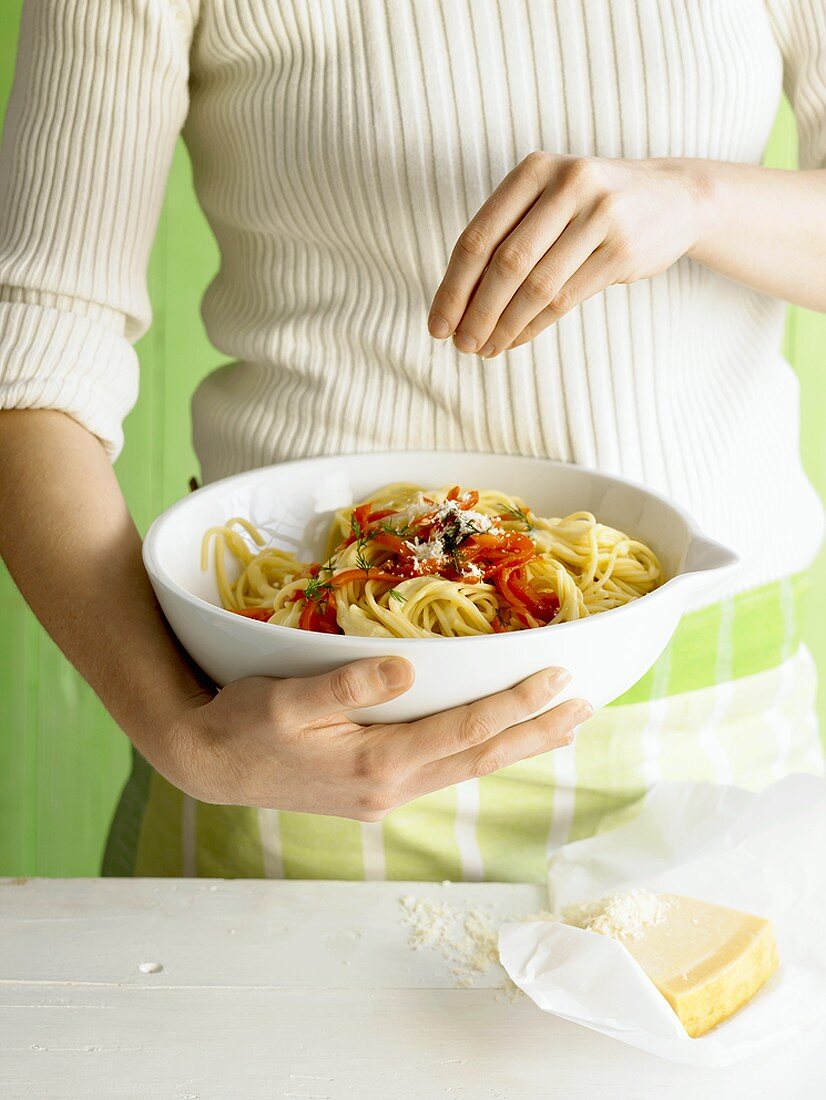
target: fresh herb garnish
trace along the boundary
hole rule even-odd
[[[389,598],[391,598],[404,603],[407,597],[396,588],[389,589],[387,594]]]
[[[441,538],[445,553],[454,556],[457,549],[465,540],[474,535],[482,533],[477,524],[471,520],[463,520],[461,523],[457,521],[444,527],[441,533]]]
[[[321,580],[321,570],[320,572],[309,579],[304,591],[305,599],[320,602],[335,590],[328,581]]]
[[[503,505],[503,513],[511,517],[515,520],[524,523],[526,531],[529,532],[534,529],[527,512],[519,508],[507,505]]]
[[[405,523],[400,527],[395,527],[387,520],[381,522],[380,529],[386,533],[402,537],[408,534],[411,528],[411,523]]]
[[[354,513],[351,517],[350,523],[353,540],[356,544],[358,549],[362,549],[366,543],[372,540],[379,534],[381,530],[386,529],[384,525],[378,526],[374,526],[370,529],[366,529],[360,522]]]

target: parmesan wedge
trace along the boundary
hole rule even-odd
[[[679,895],[653,895],[646,891],[631,891],[564,913],[566,921],[611,936],[623,944],[672,1007],[689,1036],[695,1038],[705,1034],[746,1005],[779,966],[773,928],[767,919]]]

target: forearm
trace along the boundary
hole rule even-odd
[[[64,414],[41,411],[0,412],[0,552],[39,618],[150,762],[191,796],[216,803],[262,806],[376,821],[405,801],[571,742],[574,728],[591,714],[590,706],[578,699],[544,710],[567,680],[558,669],[539,672],[508,691],[414,724],[359,726],[345,718],[344,709],[379,704],[401,695],[414,680],[411,665],[398,658],[369,658],[307,680],[258,676],[235,681],[215,696],[204,688],[180,651],[157,606],[141,562],[139,538],[100,442]]]
[[[731,279],[795,304],[826,312],[826,170],[789,171],[706,160],[681,160],[702,209],[700,236],[688,256]]]
[[[207,693],[196,672],[178,646],[158,606],[142,564],[140,539],[102,446],[87,430],[62,413],[42,410],[0,412],[0,552],[29,605],[58,645],[97,693],[116,721],[144,754],[163,769],[169,746],[162,744],[178,710]]]

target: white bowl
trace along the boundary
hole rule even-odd
[[[144,563],[164,613],[185,649],[218,685],[249,675],[312,676],[361,658],[392,654],[407,658],[415,668],[415,683],[407,693],[392,702],[352,712],[359,721],[407,721],[466,703],[511,686],[540,669],[557,665],[568,669],[573,679],[556,701],[581,696],[597,708],[620,696],[650,668],[667,644],[687,604],[737,566],[737,554],[702,535],[690,517],[664,497],[628,480],[545,459],[465,453],[404,452],[315,458],[257,469],[207,485],[169,508],[152,524],[143,546]],[[221,609],[213,573],[200,570],[200,547],[205,530],[236,515],[248,518],[278,545],[309,561],[322,558],[332,511],[365,498],[380,486],[398,480],[430,487],[457,484],[467,487],[497,489],[523,498],[538,515],[551,516],[589,510],[600,520],[648,543],[658,555],[669,580],[660,588],[627,605],[582,620],[510,633],[460,638],[396,639],[328,635],[266,624]]]

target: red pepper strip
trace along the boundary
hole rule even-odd
[[[357,538],[356,531],[358,531],[362,537],[369,522],[369,518],[371,507],[371,503],[366,503],[358,506],[352,510],[350,524],[350,531],[344,541],[344,545],[349,545],[356,541]]]
[[[394,563],[388,562],[383,563],[386,572],[390,566],[397,574],[397,580],[428,575],[436,575],[445,577],[449,579],[456,579],[458,575],[451,565],[437,559],[424,559],[417,562],[414,557],[400,559]]]
[[[531,585],[521,570],[509,578],[510,587],[519,597],[534,617],[547,623],[553,618],[559,609],[559,600],[554,592],[537,592]]]
[[[484,548],[507,549],[511,552],[536,552],[535,544],[528,536],[515,532],[507,532],[503,534],[493,534],[485,532],[473,535],[463,545],[463,549],[469,545],[476,545]]]
[[[491,554],[487,555],[488,560],[485,564],[484,573],[486,579],[492,579],[506,571],[510,571],[519,568],[532,559],[533,555],[529,558],[526,554],[518,555],[504,553],[501,555],[495,555]]]
[[[358,525],[363,534],[369,525],[394,514],[393,509],[387,509],[372,511],[372,505],[369,503],[356,507],[353,512],[353,518],[358,524]]]
[[[528,537],[514,533],[503,536],[481,534],[470,537],[461,547],[461,553],[465,560],[478,564],[484,571],[485,579],[491,579],[506,569],[514,569],[525,564],[536,556],[536,547]]]
[[[383,531],[372,537],[371,542],[376,545],[385,547],[393,553],[398,554],[404,557],[412,557],[413,553],[401,537],[392,533]]]
[[[349,545],[356,541],[355,528],[364,536],[370,524],[377,522],[394,514],[393,509],[387,509],[371,511],[371,502],[358,506],[353,510],[351,520],[351,530],[345,541],[345,545]]]
[[[529,509],[524,512],[524,517],[510,512],[499,513],[494,518],[504,522],[529,522],[532,514]]]
[[[337,622],[335,604],[331,599],[325,603],[311,599],[305,603],[299,618],[299,628],[309,631],[333,634],[344,634]]]
[[[351,525],[358,528],[363,532],[369,521],[369,517],[372,507],[371,502],[357,506],[353,511],[351,521]]]
[[[521,570],[502,572],[495,582],[498,588],[520,616],[528,615],[533,621],[527,624],[531,626],[536,624],[545,625],[551,621],[559,608],[559,601],[554,593],[537,593],[529,583]]]
[[[453,486],[447,494],[447,500],[458,503],[462,510],[468,510],[473,508],[478,504],[479,494],[477,490],[468,490],[463,495],[460,486]]]
[[[257,607],[251,607],[242,609],[233,609],[235,614],[248,618],[264,622],[269,621],[273,614],[273,609]]]
[[[511,609],[513,615],[526,625],[536,625],[527,621],[529,614],[527,607],[523,604],[519,594],[512,590],[509,583],[515,570],[504,570],[494,578],[493,582],[499,592]]]
[[[336,587],[342,587],[352,582],[372,580],[377,580],[394,585],[398,583],[400,577],[379,569],[369,568],[368,570],[358,569],[346,570],[331,577],[329,583]]]

